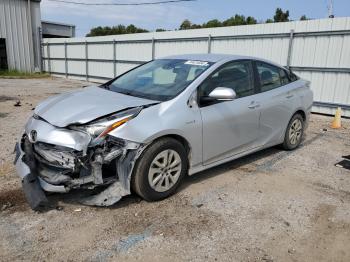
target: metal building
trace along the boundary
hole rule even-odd
[[[32,72],[41,69],[41,50],[40,52],[41,27],[40,0],[0,0],[0,70],[9,69],[16,69],[22,71]]]
[[[70,38],[75,37],[75,25],[63,23],[54,22],[50,21],[42,21],[42,34],[43,38]]]

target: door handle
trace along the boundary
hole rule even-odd
[[[288,99],[289,99],[291,98],[295,96],[293,94],[289,94],[285,97]]]
[[[253,103],[247,107],[250,109],[254,109],[260,107],[260,104],[258,104],[254,103],[253,105]]]

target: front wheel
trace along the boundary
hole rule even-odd
[[[171,138],[164,138],[156,141],[147,148],[145,150],[141,155],[135,167],[131,182],[133,190],[144,199],[148,201],[155,201],[163,199],[173,194],[176,190],[187,171],[187,167],[188,163],[186,151],[183,145],[175,139]]]
[[[299,114],[295,114],[290,121],[287,127],[283,144],[283,148],[287,150],[293,150],[297,148],[300,144],[301,143],[304,131],[304,121],[303,117]]]

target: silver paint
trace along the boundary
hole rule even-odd
[[[69,129],[72,124],[84,124],[96,119],[128,108],[149,105],[143,108],[137,116],[109,133],[109,137],[114,137],[125,141],[125,145],[121,148],[108,152],[102,151],[102,163],[108,163],[116,158],[118,179],[105,190],[98,195],[82,201],[86,204],[99,205],[110,205],[116,202],[123,196],[130,194],[130,179],[134,165],[144,149],[156,139],[165,136],[179,137],[186,143],[189,150],[189,171],[190,175],[259,150],[282,143],[288,123],[294,113],[300,110],[305,114],[305,127],[307,125],[312,104],[313,96],[307,81],[299,80],[269,91],[218,103],[204,107],[199,107],[196,99],[198,86],[216,69],[227,62],[239,59],[266,60],[240,56],[205,54],[203,55],[192,55],[174,56],[168,58],[206,61],[215,62],[212,66],[195,80],[179,95],[171,100],[159,103],[155,101],[138,98],[120,94],[96,87],[92,87],[48,99],[39,105],[35,112],[39,119],[31,118],[26,125],[25,133],[30,137],[31,131],[35,130],[37,134],[36,141],[67,147],[87,154],[92,138],[85,132]],[[28,169],[21,159],[22,153],[16,164],[17,171],[22,178],[27,175]],[[93,181],[99,184],[101,181],[90,176],[86,178],[73,180],[72,184],[79,185]],[[46,186],[43,190],[64,191],[56,186],[50,187]]]
[[[105,89],[96,86],[92,86],[80,90],[58,95],[48,99],[38,105],[35,110],[34,113],[53,125],[59,127],[65,127],[71,124],[84,124],[102,116],[106,115],[128,108],[155,103],[156,101],[133,97],[118,93],[109,91]]]

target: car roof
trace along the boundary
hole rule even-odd
[[[280,65],[268,60],[260,58],[249,56],[238,55],[224,54],[216,54],[212,53],[208,54],[207,53],[203,53],[201,54],[190,54],[176,55],[164,57],[161,58],[164,59],[176,59],[191,60],[195,60],[211,62],[216,63],[222,60],[238,60],[243,59],[256,60],[266,62],[273,65],[283,68],[284,67]]]

